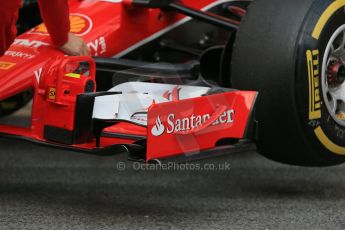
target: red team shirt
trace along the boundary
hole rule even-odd
[[[68,38],[68,33],[70,29],[69,15],[68,0],[38,0],[40,7],[41,16],[44,21],[49,33],[50,33],[52,41],[56,46],[61,46],[67,42]],[[16,24],[18,16],[18,11],[21,5],[22,0],[0,0],[0,55],[1,57],[15,39],[17,33]]]

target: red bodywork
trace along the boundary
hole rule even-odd
[[[0,125],[0,132],[11,135],[19,136],[40,142],[51,143],[44,138],[44,127],[48,125],[72,131],[75,123],[76,96],[84,92],[86,84],[90,81],[95,84],[95,66],[92,58],[80,57],[67,57],[50,44],[50,38],[44,26],[40,25],[17,38],[4,56],[0,58],[0,101],[31,88],[35,91],[32,109],[32,121],[30,129],[4,125]],[[249,92],[238,91],[220,94],[153,105],[149,108],[148,128],[124,122],[106,128],[104,132],[108,133],[132,135],[147,138],[147,145],[148,153],[145,160],[164,158],[190,152],[195,152],[214,147],[217,141],[226,138],[243,138],[251,111],[256,97],[256,92]],[[159,9],[152,9],[132,7],[125,2],[107,1],[76,1],[70,1],[71,23],[71,31],[85,39],[94,56],[113,57],[119,57],[141,45],[143,41],[148,40],[188,20],[185,16],[171,11],[166,12]],[[188,132],[178,132],[164,133],[160,136],[153,136],[151,131],[156,124],[158,116],[164,126],[168,127],[167,119],[171,111],[173,107],[175,119],[182,119],[193,116],[202,116],[209,115],[210,119],[190,128]],[[88,62],[91,70],[89,76],[79,75],[69,75],[66,66],[79,62]],[[120,144],[131,144],[137,141],[130,138],[116,137],[110,137],[105,135],[100,138],[100,148]],[[183,0],[185,4],[201,10],[225,2],[213,0]],[[84,143],[72,144],[68,146],[77,149],[97,149],[96,140],[92,139]],[[230,119],[231,115],[232,122],[213,124],[221,119]],[[64,146],[64,144],[52,143],[57,145]]]

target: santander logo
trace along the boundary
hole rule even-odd
[[[175,114],[172,113],[167,116],[166,124],[166,128],[161,120],[160,116],[157,117],[155,124],[151,131],[152,135],[157,137],[162,135],[165,131],[167,134],[171,134],[182,131],[187,131],[192,130],[199,127],[209,119],[211,118],[211,114],[196,115],[192,114],[191,116],[182,118],[178,118]],[[210,126],[216,126],[226,124],[230,124],[234,123],[235,110],[231,109],[228,109],[219,116]]]
[[[151,131],[152,135],[157,137],[158,136],[162,135],[164,133],[165,129],[164,125],[163,125],[159,116],[158,116],[156,120],[156,125],[154,126],[153,127]]]

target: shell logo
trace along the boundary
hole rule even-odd
[[[70,17],[70,32],[71,32],[79,36],[82,36],[86,34],[91,30],[93,25],[92,22],[92,21],[88,16],[80,14],[71,14]],[[39,25],[31,31],[29,32],[32,33],[39,34],[48,35],[48,31],[44,23],[43,23]]]

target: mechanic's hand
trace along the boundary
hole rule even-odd
[[[83,39],[77,36],[72,33],[69,33],[68,36],[68,40],[63,46],[59,47],[63,52],[69,55],[76,56],[90,56],[90,50]]]

